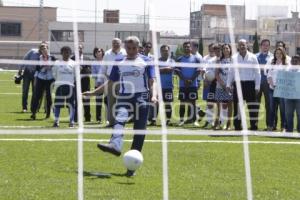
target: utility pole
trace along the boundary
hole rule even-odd
[[[44,23],[43,16],[44,0],[40,0],[39,16],[39,40],[42,40],[43,36],[43,29]]]
[[[246,38],[245,39],[246,34],[246,29],[245,31],[246,27],[245,25],[246,23],[246,0],[244,0],[244,9],[243,7],[244,12],[243,27],[243,36],[245,40]]]
[[[189,36],[190,41],[191,39],[191,27],[192,29],[191,24],[191,0],[190,1],[190,8],[189,13],[190,11],[189,16],[190,16],[189,19],[190,23],[189,21],[190,26],[189,29],[190,29],[189,33],[190,31]]]
[[[95,0],[95,15],[94,30],[94,45],[96,48],[97,44],[97,0]]]
[[[144,31],[143,29],[144,33],[143,42],[146,41],[147,41],[146,30],[146,0],[144,0],[144,10],[143,23],[143,27]]]

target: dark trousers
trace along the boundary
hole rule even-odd
[[[266,75],[262,75],[261,80],[260,90],[257,96],[257,102],[259,103],[258,106],[259,106],[258,109],[259,111],[261,100],[262,95],[264,95],[265,103],[265,111],[264,116],[265,114],[265,119],[266,127],[271,127],[271,118],[270,120],[271,114],[270,102],[269,89],[269,84],[268,84]],[[259,114],[258,112],[257,114]],[[258,116],[257,117],[258,119]]]
[[[101,115],[102,111],[102,106],[104,101],[104,105],[105,105],[107,109],[107,97],[102,94],[99,94],[101,95],[97,95],[95,98],[96,102],[96,121],[101,121],[102,119]],[[96,86],[95,88],[97,88]]]
[[[142,93],[136,93],[132,96],[130,97],[126,95],[121,95],[118,97],[116,109],[116,117],[115,122],[114,129],[118,131],[117,137],[122,135],[122,131],[124,128],[125,124],[130,117],[134,118],[133,119],[133,124],[134,122],[133,129],[136,130],[146,130],[148,112],[149,110],[149,94],[148,92],[144,92]],[[145,137],[145,134],[134,134],[131,149],[135,149],[139,151],[143,150],[142,149]]]
[[[148,121],[156,121],[158,114],[158,110],[159,106],[158,103],[154,103],[150,104],[149,108],[148,117]]]
[[[33,97],[32,113],[34,114],[37,112],[40,101],[45,91],[46,93],[46,105],[47,103],[46,111],[46,115],[49,116],[51,111],[52,100],[51,95],[51,86],[54,81],[54,79],[50,80],[45,80],[37,78],[36,80],[35,89]]]
[[[285,101],[285,110],[287,126],[287,132],[293,132],[294,126],[294,114],[296,111],[297,120],[296,118],[297,128],[297,132],[300,133],[300,99],[284,99]]]
[[[83,98],[83,102],[84,114],[85,121],[89,121],[91,120],[90,103],[90,99],[88,98]],[[82,92],[89,91],[90,89],[90,77],[82,77],[81,80],[81,90]],[[77,94],[75,93],[76,94],[75,99],[75,114],[74,119],[76,123],[78,119],[77,107],[78,109],[77,98]]]
[[[187,115],[188,113],[187,120],[185,121],[189,122],[193,122],[196,121],[197,110],[196,101],[194,100],[191,100],[187,101],[180,101],[179,114],[181,122],[182,121],[183,121],[185,113],[185,109],[186,105],[188,106],[187,113],[188,111]]]
[[[286,128],[285,110],[284,99],[278,97],[274,97],[273,94],[274,94],[274,90],[270,89],[269,93],[270,99],[271,112],[270,115],[271,124],[270,124],[273,129],[276,129],[277,125],[278,117],[278,107],[280,111],[280,115],[281,129]]]
[[[32,110],[33,101],[34,87],[34,77],[32,76],[25,76],[23,77],[22,92],[22,104],[23,110],[26,109],[27,111],[28,101],[28,96],[30,85],[31,83],[32,94],[30,108],[31,112]]]
[[[243,98],[246,101],[249,112],[250,120],[250,129],[253,130],[257,130],[257,119],[258,113],[257,115],[258,109],[258,105],[256,99],[255,86],[255,82],[253,81],[241,81],[241,85]],[[236,83],[234,83],[233,101],[234,111],[234,124],[235,130],[242,130],[240,113],[238,105],[239,101],[237,94]]]
[[[171,102],[165,102],[165,107],[166,119],[169,120],[171,119],[172,113],[172,107]]]
[[[54,111],[55,121],[59,122],[60,110],[60,109],[66,105],[66,106],[69,109],[70,123],[73,123],[74,121],[74,110],[75,112],[74,105],[75,88],[73,86],[69,85],[61,85],[57,87],[55,94],[54,107]]]

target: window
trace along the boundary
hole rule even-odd
[[[285,24],[285,29],[287,32],[288,28],[288,24]]]
[[[52,30],[51,33],[51,41],[58,41],[69,42],[73,42],[74,40],[74,35],[72,30]],[[78,38],[79,42],[84,42],[84,31],[78,31]]]
[[[1,26],[0,25],[1,32],[1,36],[21,36],[21,23],[16,23],[4,22],[0,22]]]
[[[140,40],[141,41],[146,40],[147,32],[139,31],[116,31],[115,33],[115,37],[119,38],[123,41],[124,40],[129,36],[137,36]]]
[[[300,55],[300,47],[296,47],[296,54]]]

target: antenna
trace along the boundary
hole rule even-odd
[[[43,15],[44,1],[42,0],[40,0],[39,15],[39,40],[40,40],[44,39],[42,38],[43,36],[43,28],[44,22]]]

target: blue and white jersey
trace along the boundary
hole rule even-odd
[[[184,78],[189,79],[191,79],[197,72],[198,74],[199,68],[195,67],[178,67],[179,70]],[[200,61],[196,56],[191,54],[190,56],[182,56],[178,58],[177,62],[186,63],[200,63]],[[190,86],[191,87],[198,87],[198,83],[197,78],[195,78]],[[185,87],[185,85],[184,80],[180,79],[179,86],[180,87]]]
[[[69,85],[74,86],[75,80],[75,63],[73,60],[69,59],[68,61],[60,61],[62,62],[56,61],[56,63],[52,69],[53,76],[55,80],[55,86],[65,85]]]
[[[112,72],[111,73],[109,77],[110,80],[115,81],[120,81],[120,89],[119,93],[122,94],[129,94],[145,92],[149,91],[149,84],[148,80],[153,78],[155,77],[155,73],[154,66],[150,65],[147,65],[146,61],[147,62],[151,61],[148,57],[140,55],[139,55],[133,60],[128,60],[126,56],[121,60],[115,60],[120,62],[120,66],[113,66]],[[128,62],[133,62],[132,65],[122,65],[123,63]]]
[[[161,84],[161,88],[164,89],[173,89],[173,76],[174,72],[172,71],[173,72],[164,73],[160,73]],[[170,64],[174,63],[174,60],[170,58],[168,59],[167,59],[166,63],[170,63]],[[161,70],[162,69],[165,67],[170,67],[168,66],[159,66]],[[161,59],[158,60],[161,61]]]

